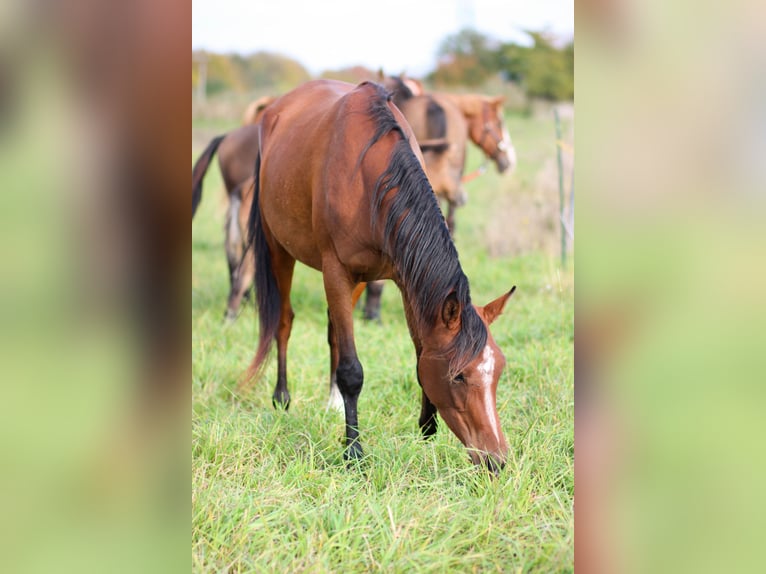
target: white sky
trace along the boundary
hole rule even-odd
[[[437,50],[443,39],[465,27],[471,27],[492,38],[502,41],[524,41],[522,29],[547,30],[562,38],[572,38],[574,28],[574,0],[252,0],[192,0],[192,49],[204,49],[216,52],[237,52],[245,54],[263,50],[281,53],[297,60],[313,74],[329,69],[337,69],[358,64],[374,69],[381,67],[388,73],[407,72],[417,77],[435,68]]]

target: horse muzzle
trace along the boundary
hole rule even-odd
[[[512,172],[516,164],[516,156],[514,148],[499,150],[498,154],[493,158],[496,164],[499,173],[503,173],[507,171]]]
[[[506,465],[506,455],[499,453],[493,453],[477,451],[469,451],[469,456],[473,464],[477,466],[483,466],[496,477],[497,477]]]
[[[452,194],[447,200],[456,207],[460,207],[464,206],[467,202],[468,196],[462,186]]]

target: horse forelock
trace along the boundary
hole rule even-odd
[[[380,85],[370,104],[369,113],[377,128],[363,153],[387,133],[398,131],[400,138],[393,147],[387,168],[378,178],[374,189],[370,223],[375,230],[382,223],[384,242],[380,249],[391,259],[400,281],[400,285],[412,307],[419,332],[426,333],[441,320],[442,307],[449,294],[454,293],[461,306],[461,328],[444,352],[450,362],[450,373],[456,375],[484,349],[488,335],[486,327],[471,303],[469,282],[460,265],[457,252],[430,184],[404,132],[387,104],[389,95]]]

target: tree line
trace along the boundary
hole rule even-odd
[[[571,100],[574,96],[574,40],[558,46],[554,38],[544,32],[526,31],[529,41],[528,45],[516,42],[500,42],[474,30],[467,29],[444,39],[438,50],[436,68],[424,77],[427,82],[437,88],[452,88],[457,86],[478,87],[498,76],[505,81],[515,83],[531,98],[540,98],[553,101]],[[269,92],[283,93],[313,77],[300,62],[284,55],[267,52],[258,52],[248,55],[192,52],[192,87],[196,87],[199,80],[199,61],[202,57],[206,62],[206,88],[209,95],[228,91],[251,92],[255,88]],[[377,72],[357,66],[349,69],[324,71],[320,76],[336,78],[354,82],[374,76]],[[391,74],[398,71],[385,70]]]

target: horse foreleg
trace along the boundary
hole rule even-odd
[[[337,369],[339,358],[337,340],[331,319],[329,309],[328,310],[328,344],[330,348],[331,357],[330,372],[330,391],[327,408],[343,412],[344,408],[343,403],[343,399],[337,384]],[[366,283],[359,283],[354,290],[352,294],[352,308],[355,308],[358,301],[365,289]]]
[[[363,452],[359,439],[357,406],[358,398],[363,386],[363,369],[355,349],[353,326],[353,297],[356,285],[339,262],[331,257],[323,261],[323,276],[331,328],[331,339],[337,352],[336,382],[344,403],[346,448],[343,458],[350,460],[362,458]],[[331,354],[333,345],[331,342]]]
[[[344,407],[343,398],[337,384],[337,368],[339,360],[338,346],[337,339],[331,318],[329,308],[327,309],[328,320],[328,343],[330,350],[330,391],[327,406],[327,410],[335,410],[340,412],[344,412]]]

